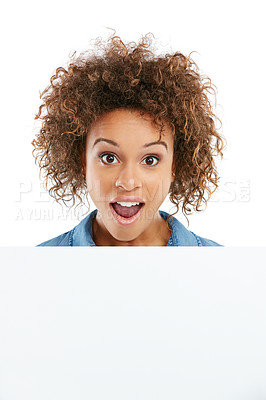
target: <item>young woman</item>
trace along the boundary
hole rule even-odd
[[[214,155],[222,155],[224,143],[215,126],[216,118],[207,95],[214,90],[209,78],[200,76],[196,63],[179,52],[157,56],[151,49],[153,39],[147,34],[138,44],[133,42],[125,44],[119,37],[113,36],[105,42],[98,40],[92,52],[84,53],[70,62],[67,69],[59,67],[41,96],[43,102],[36,117],[42,119],[42,128],[33,142],[36,161],[45,174],[45,181],[50,194],[58,201],[82,202],[82,197],[87,191],[96,208],[70,231],[43,243],[39,246],[219,246],[216,242],[200,237],[187,229],[174,217],[159,209],[168,194],[172,203],[186,215],[193,210],[200,211],[201,203],[206,203],[217,186],[218,176],[214,161]]]

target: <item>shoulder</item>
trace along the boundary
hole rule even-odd
[[[44,242],[38,245],[37,247],[52,246],[96,246],[93,241],[92,234],[92,223],[97,213],[97,209],[89,214],[82,220],[71,230],[51,239]]]
[[[38,245],[37,246],[37,247],[54,246],[72,246],[72,241],[71,239],[73,235],[73,230],[70,231],[65,233],[64,233],[58,236],[44,242]]]
[[[197,235],[192,232],[191,232],[196,238],[198,242],[198,245],[201,246],[218,246],[223,247],[223,245],[219,244],[216,242],[212,240],[201,237]]]
[[[172,234],[168,244],[170,246],[195,246],[199,247],[204,246],[223,246],[212,240],[207,239],[197,235],[193,232],[189,230],[177,219],[173,215],[169,220],[169,224],[172,230]],[[169,214],[165,212],[160,210],[160,215],[166,220]]]

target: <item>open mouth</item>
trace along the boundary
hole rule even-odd
[[[128,225],[135,222],[138,218],[139,218],[144,206],[144,203],[140,203],[135,205],[128,206],[124,206],[120,204],[116,203],[110,203],[111,210],[113,215],[118,223],[124,225]]]

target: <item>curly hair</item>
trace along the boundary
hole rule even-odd
[[[34,118],[42,120],[42,127],[33,142],[35,162],[45,174],[45,185],[47,189],[50,181],[49,194],[57,201],[61,200],[65,203],[72,199],[74,205],[76,200],[82,204],[82,194],[86,192],[86,184],[82,171],[82,154],[85,150],[86,138],[94,121],[103,114],[118,109],[140,110],[141,115],[148,114],[152,116],[152,120],[161,132],[166,121],[171,127],[174,134],[174,155],[175,179],[170,186],[169,195],[170,200],[176,207],[176,213],[182,203],[182,211],[185,216],[192,212],[191,206],[195,211],[201,211],[200,206],[208,201],[212,193],[217,189],[219,177],[214,162],[214,155],[223,156],[224,140],[216,128],[216,122],[221,120],[214,114],[208,94],[216,95],[215,87],[208,77],[200,75],[198,67],[192,59],[179,52],[157,56],[152,49],[153,35],[148,33],[137,42],[124,43],[120,37],[114,35],[103,41],[100,37],[96,40],[93,50],[81,53],[77,58],[73,55],[66,68],[59,67],[50,80],[50,85],[39,95],[43,102]]]

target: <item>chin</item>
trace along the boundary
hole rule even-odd
[[[109,232],[112,237],[118,241],[125,242],[129,242],[135,240],[139,235],[134,234],[130,234],[120,233],[114,234],[111,232]]]

